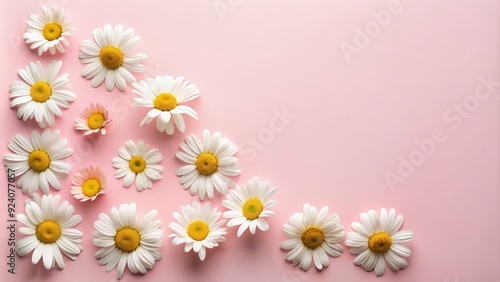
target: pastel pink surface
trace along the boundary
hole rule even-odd
[[[494,83],[489,92],[480,79],[499,81],[499,2],[494,0],[466,1],[317,1],[89,1],[59,0],[77,31],[70,39],[71,45],[64,54],[38,56],[21,40],[27,18],[52,1],[31,2],[1,1],[0,9],[5,30],[0,45],[2,64],[0,79],[4,94],[1,109],[3,154],[9,152],[6,145],[16,133],[26,134],[39,127],[32,121],[24,123],[16,119],[16,109],[9,109],[8,89],[11,82],[18,79],[17,70],[38,59],[46,66],[53,59],[63,60],[62,72],[70,74],[71,88],[79,96],[56,122],[54,129],[59,129],[76,153],[67,160],[74,168],[64,181],[60,196],[71,203],[83,218],[78,228],[84,232],[83,251],[75,262],[65,257],[66,269],[46,271],[42,265],[31,265],[31,253],[16,260],[16,275],[7,272],[8,230],[0,227],[0,281],[115,281],[115,270],[107,274],[94,257],[97,248],[91,243],[93,224],[100,212],[109,213],[110,208],[125,203],[136,202],[141,217],[151,209],[158,209],[164,232],[163,258],[145,275],[135,275],[126,270],[122,281],[268,281],[500,281],[499,178],[499,85]],[[228,241],[208,253],[205,261],[200,263],[195,253],[184,254],[182,246],[172,246],[167,225],[174,220],[172,213],[196,199],[182,189],[174,172],[184,163],[174,157],[186,135],[193,133],[200,136],[204,128],[220,132],[238,144],[242,175],[233,179],[241,185],[254,176],[269,180],[278,190],[274,197],[278,202],[268,231],[236,238],[236,227],[228,230]],[[388,267],[382,279],[353,264],[354,256],[346,249],[340,258],[330,258],[330,266],[322,271],[311,270],[304,272],[286,261],[278,243],[285,239],[280,226],[306,202],[319,207],[326,205],[337,214],[348,232],[352,221],[359,221],[359,214],[370,209],[393,208],[405,217],[403,228],[415,232],[415,240],[407,245],[413,250],[407,269],[394,273]],[[138,80],[157,75],[184,76],[201,89],[201,98],[188,103],[199,113],[199,122],[186,116],[187,131],[170,136],[157,132],[154,123],[138,127],[148,109],[131,107],[133,96],[130,85],[125,92],[107,92],[102,85],[95,89],[79,74],[83,68],[78,58],[79,41],[92,39],[92,30],[108,23],[134,29],[142,40],[130,53],[147,53],[147,71],[135,76]],[[162,152],[164,172],[152,189],[138,193],[134,187],[124,188],[121,179],[115,179],[111,160],[128,139],[143,140]],[[70,182],[78,168],[97,164],[107,172],[109,192],[93,202],[80,203],[70,195]],[[114,120],[106,136],[85,137],[74,129],[74,121],[90,102],[100,102],[107,105]],[[412,170],[401,173],[399,182],[391,186],[386,179],[387,172],[399,175],[400,157],[406,160],[413,158]],[[398,7],[384,26],[375,22],[374,15],[399,3]],[[0,197],[1,226],[7,226],[7,192],[5,188]],[[373,28],[365,43],[356,45],[357,28],[363,30]],[[424,154],[417,144],[432,137],[435,148]],[[16,213],[24,213],[24,196],[18,189]],[[346,56],[341,48],[352,45],[356,52]],[[211,201],[222,210],[222,197],[218,195]],[[226,3],[227,10],[217,12],[216,4]],[[464,104],[465,113],[458,113],[455,105]],[[484,99],[473,98],[478,88]],[[6,174],[0,180],[6,186]]]

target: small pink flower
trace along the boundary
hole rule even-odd
[[[84,110],[80,115],[81,118],[77,118],[75,122],[75,126],[77,130],[83,130],[85,131],[84,135],[87,135],[101,131],[102,135],[106,134],[106,127],[113,119],[109,119],[109,115],[108,111],[104,106],[99,103],[93,104],[95,103],[90,103],[88,107],[84,109]]]
[[[90,166],[81,169],[75,174],[72,181],[71,192],[74,196],[74,197],[82,202],[90,200],[92,201],[95,200],[98,195],[106,193],[105,187],[107,183],[107,180],[104,171],[98,166]]]

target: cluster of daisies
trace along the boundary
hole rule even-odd
[[[86,40],[81,41],[79,56],[81,63],[86,65],[80,75],[91,81],[91,87],[97,87],[104,83],[106,91],[112,91],[115,87],[122,92],[130,82],[135,90],[132,91],[140,97],[135,98],[133,106],[151,108],[139,125],[141,126],[155,119],[158,131],[173,135],[175,126],[181,132],[185,132],[183,113],[197,120],[197,112],[184,103],[199,97],[199,89],[183,77],[159,76],[137,82],[132,73],[142,73],[146,68],[140,63],[148,57],[143,54],[129,54],[140,40],[140,36],[134,36],[134,29],[126,29],[121,25],[114,26],[107,25],[103,28],[96,28],[93,33],[94,41]],[[17,107],[17,118],[25,120],[34,119],[41,128],[53,127],[57,117],[62,116],[62,109],[67,109],[76,98],[76,94],[67,89],[69,83],[68,74],[59,75],[63,61],[52,60],[45,68],[40,61],[32,62],[18,73],[22,80],[12,82],[10,89],[11,108]],[[64,46],[69,46],[68,38],[76,31],[67,20],[63,8],[52,5],[42,8],[42,15],[31,15],[27,23],[28,27],[23,37],[32,49],[38,49],[38,56],[48,51],[52,54],[65,52]],[[106,107],[99,103],[92,103],[81,112],[80,117],[75,122],[75,129],[83,131],[85,135],[99,132],[106,135],[106,127],[112,120]]]
[[[43,133],[33,129],[29,137],[17,133],[7,145],[12,152],[4,155],[4,164],[19,176],[17,183],[23,194],[34,197],[25,201],[26,214],[17,215],[18,220],[24,224],[19,230],[25,236],[18,242],[17,255],[23,256],[31,252],[33,265],[42,260],[45,269],[64,268],[63,254],[74,261],[82,251],[82,232],[75,228],[82,220],[81,216],[73,214],[74,207],[58,195],[49,194],[50,187],[61,191],[60,179],[68,176],[72,168],[63,160],[72,155],[73,151],[58,130],[51,130],[57,119],[77,95],[68,89],[68,74],[59,75],[63,62],[54,60],[45,68],[39,60],[18,71],[22,81],[13,81],[10,87],[11,108],[17,107],[17,117],[24,120],[35,119]],[[241,173],[236,155],[238,149],[233,142],[219,133],[204,130],[201,138],[193,134],[186,137],[175,157],[186,163],[175,172],[182,187],[201,201],[213,198],[216,192],[226,196],[222,203],[226,210],[221,212],[208,201],[201,205],[197,200],[173,214],[175,221],[168,224],[173,245],[184,245],[184,252],[195,251],[202,262],[206,257],[207,251],[226,241],[227,228],[237,227],[236,236],[241,237],[247,230],[254,235],[257,229],[266,232],[270,227],[266,219],[275,215],[271,208],[277,203],[272,197],[276,190],[267,180],[262,182],[256,176],[243,185],[235,185],[231,178]],[[285,259],[307,271],[313,264],[318,270],[329,265],[329,257],[339,257],[344,249],[341,243],[346,237],[345,243],[357,257],[353,262],[368,271],[374,270],[377,276],[384,275],[386,264],[394,271],[406,267],[411,250],[403,245],[413,239],[413,232],[401,230],[404,218],[393,210],[369,211],[360,215],[360,222],[352,223],[352,231],[346,234],[337,213],[330,214],[328,207],[317,208],[305,203],[302,211],[292,215],[282,229],[287,239],[279,246],[287,252]],[[93,31],[94,41],[81,41],[79,58],[85,67],[80,75],[91,81],[92,88],[103,84],[107,91],[117,90],[124,91],[129,83],[138,97],[134,98],[134,106],[150,108],[139,126],[155,121],[157,130],[172,135],[177,127],[178,132],[186,132],[183,114],[198,119],[196,111],[184,103],[199,97],[200,89],[182,77],[160,76],[137,82],[132,73],[146,70],[141,63],[147,55],[128,53],[141,40],[132,29],[107,24],[103,29],[98,28]],[[100,249],[94,254],[107,273],[116,268],[118,279],[122,277],[126,267],[133,273],[146,273],[162,257],[163,233],[157,211],[152,209],[139,220],[136,203],[111,208],[108,214],[102,212],[94,223],[93,242]],[[137,191],[151,189],[154,181],[161,179],[163,157],[159,150],[140,140],[136,143],[130,139],[111,161],[115,169],[114,178],[123,178],[123,186],[128,187],[134,185]],[[38,54],[64,52],[69,43],[68,38],[76,31],[66,19],[63,9],[57,6],[42,7],[42,15],[31,15],[24,38],[31,49],[38,49]],[[70,193],[81,202],[93,201],[100,195],[106,193],[107,178],[102,167],[92,165],[79,169],[73,176]],[[98,133],[105,135],[112,119],[107,108],[99,103],[90,103],[75,121],[75,128],[85,135]],[[40,189],[44,196],[36,194]]]
[[[200,260],[204,260],[208,249],[214,248],[226,240],[226,220],[220,220],[221,214],[225,218],[230,218],[227,227],[239,225],[238,237],[248,228],[253,235],[257,227],[263,231],[268,230],[269,226],[265,218],[275,214],[266,208],[275,202],[268,197],[275,191],[269,188],[269,182],[260,183],[256,177],[248,182],[246,189],[239,187],[231,192],[222,203],[229,209],[222,214],[208,202],[203,205],[197,202],[183,207],[181,213],[175,212],[173,215],[177,222],[172,222],[167,226],[173,231],[168,237],[173,237],[172,245],[184,244],[184,251],[188,252],[192,250],[198,254]],[[162,259],[163,233],[157,211],[151,210],[139,220],[136,204],[132,203],[111,208],[109,215],[102,212],[94,223],[95,231],[92,232],[92,241],[99,249],[95,255],[100,265],[106,265],[106,273],[116,268],[118,280],[122,278],[126,267],[133,273],[145,273],[154,267],[155,262]],[[17,219],[26,226],[19,229],[20,233],[26,235],[18,243],[17,252],[20,257],[32,252],[32,263],[36,264],[42,259],[45,269],[52,269],[57,264],[60,269],[64,269],[64,261],[61,252],[74,261],[83,249],[81,244],[83,233],[74,227],[83,219],[78,215],[73,215],[74,208],[66,201],[60,203],[60,196],[33,194],[33,201],[26,200],[26,215],[18,214]],[[351,248],[350,253],[357,255],[353,263],[361,266],[367,271],[374,270],[377,276],[383,276],[387,264],[394,272],[408,265],[406,258],[411,255],[411,250],[403,245],[413,239],[413,232],[401,230],[404,218],[393,210],[381,209],[380,214],[373,210],[360,214],[360,222],[351,223],[353,231],[347,233],[345,244]],[[337,213],[329,214],[329,208],[325,206],[318,211],[316,207],[305,204],[302,211],[294,214],[289,219],[289,224],[282,225],[282,231],[289,238],[280,244],[281,249],[288,251],[285,258],[304,270],[308,270],[312,264],[318,269],[329,266],[329,257],[339,257],[344,250],[341,243],[345,236],[344,228],[341,224]],[[267,199],[264,204],[260,198]]]

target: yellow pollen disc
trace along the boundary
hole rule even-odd
[[[177,100],[175,96],[169,93],[161,93],[154,99],[153,103],[155,108],[162,111],[169,111],[173,109],[177,106]]]
[[[84,195],[88,197],[92,197],[96,195],[101,189],[101,185],[99,180],[92,178],[88,179],[87,179],[82,186],[82,191]]]
[[[258,218],[260,214],[263,210],[263,206],[260,200],[256,198],[254,198],[247,200],[244,204],[242,210],[244,216],[248,219],[252,220]]]
[[[35,150],[30,153],[30,154],[28,158],[28,164],[33,171],[37,172],[41,172],[46,170],[50,165],[50,158],[48,154],[45,151],[41,150]]]
[[[188,235],[194,240],[199,241],[201,241],[206,238],[209,232],[209,228],[207,224],[200,220],[198,220],[193,222],[188,226],[187,231]]]
[[[43,35],[46,40],[51,41],[57,39],[61,36],[62,32],[62,29],[60,25],[56,23],[47,23],[43,29]]]
[[[115,69],[121,66],[123,62],[124,58],[124,56],[120,49],[116,47],[112,46],[106,46],[101,49],[99,57],[101,62],[103,66],[109,69]]]
[[[392,244],[392,238],[385,232],[377,232],[379,233],[375,233],[369,238],[368,243],[369,249],[374,252],[379,253],[386,253],[390,248]]]
[[[204,175],[210,175],[214,173],[217,169],[218,165],[218,160],[213,154],[209,153],[203,153],[198,156],[198,157],[196,161],[196,167],[199,172]]]
[[[48,100],[50,97],[52,93],[52,89],[50,85],[46,82],[40,81],[32,85],[30,91],[30,95],[33,101],[37,102],[42,103]]]
[[[87,123],[89,128],[95,130],[93,129],[98,129],[102,128],[104,123],[105,119],[104,115],[101,113],[93,113],[88,119]]]
[[[322,231],[319,229],[315,227],[310,227],[303,233],[302,237],[302,241],[304,245],[311,249],[315,249],[320,246],[321,246],[324,240],[324,236]]]
[[[133,156],[129,161],[129,167],[135,174],[140,173],[144,171],[146,167],[146,164],[142,156]]]
[[[116,247],[125,252],[131,252],[137,249],[140,244],[141,237],[139,232],[136,229],[128,227],[127,227],[120,229],[116,234],[114,239]]]
[[[40,242],[47,244],[51,244],[57,241],[61,235],[61,229],[58,223],[55,222],[51,220],[45,220],[38,225],[36,229],[36,236]]]

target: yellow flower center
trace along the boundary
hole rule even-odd
[[[104,115],[101,113],[94,113],[88,118],[88,122],[87,123],[89,128],[94,130],[95,129],[99,129],[103,127],[103,122],[104,124],[105,119]]]
[[[45,220],[38,225],[36,229],[36,236],[40,242],[47,244],[51,244],[57,241],[61,235],[61,229],[58,223],[55,222],[51,220]]]
[[[123,62],[124,58],[124,56],[120,49],[116,47],[112,46],[106,46],[101,49],[99,57],[101,62],[103,66],[109,69],[115,69],[121,66]]]
[[[43,35],[46,40],[51,41],[57,39],[61,36],[62,32],[62,29],[60,25],[56,23],[52,22],[54,23],[47,23],[43,29]]]
[[[154,99],[153,103],[155,108],[162,111],[169,111],[173,109],[177,106],[177,100],[175,96],[169,93],[161,93]]]
[[[140,244],[141,237],[139,232],[136,229],[128,227],[124,227],[117,232],[114,239],[116,247],[125,252],[131,252],[137,249]]]
[[[140,173],[144,171],[146,167],[146,164],[142,156],[133,156],[129,161],[129,167],[135,174]]]
[[[260,214],[263,210],[263,206],[260,200],[256,198],[254,198],[247,200],[244,204],[242,210],[244,216],[248,219],[252,220],[258,218]]]
[[[192,222],[188,227],[187,232],[189,236],[190,237],[194,240],[199,241],[201,241],[206,238],[209,232],[209,228],[207,224],[200,220],[199,220]]]
[[[320,246],[321,246],[324,240],[324,236],[323,232],[319,229],[315,227],[310,227],[303,233],[302,237],[302,241],[304,245],[311,249],[315,249]]]
[[[51,87],[47,82],[39,81],[37,82],[31,86],[30,93],[31,98],[36,102],[42,103],[46,101],[51,97],[52,91]]]
[[[198,157],[196,161],[196,167],[199,172],[204,175],[210,175],[214,173],[217,169],[218,165],[218,161],[216,157],[213,154],[209,153],[203,153],[198,156]]]
[[[379,253],[386,253],[390,248],[392,244],[392,238],[385,232],[377,232],[379,233],[375,233],[369,238],[368,243],[369,249],[374,252]]]
[[[92,197],[96,195],[101,190],[101,186],[100,181],[94,178],[89,178],[91,179],[87,179],[82,186],[82,191],[84,195],[88,197]]]
[[[41,172],[46,170],[50,165],[50,158],[48,154],[45,151],[41,150],[35,150],[30,153],[30,154],[28,158],[28,164],[33,171],[37,172]]]

